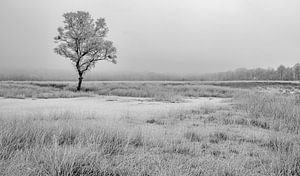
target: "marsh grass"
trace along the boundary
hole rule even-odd
[[[0,97],[9,98],[18,98],[20,99],[29,98],[70,98],[86,96],[90,96],[92,95],[86,92],[77,92],[64,89],[63,90],[59,84],[55,86],[47,84],[43,85],[44,84],[32,84],[29,82],[0,82]]]
[[[118,96],[151,98],[156,101],[165,101],[174,103],[183,101],[187,97],[220,97],[224,98],[233,97],[236,91],[242,91],[238,89],[208,85],[203,85],[200,83],[194,83],[184,82],[180,83],[146,82],[148,83],[140,82],[111,82],[107,83],[97,82],[86,82],[83,84],[83,88],[81,92],[77,92],[75,89],[76,86],[74,82],[65,83],[57,82],[28,82],[6,81],[2,81],[0,84],[0,97],[11,98],[67,98],[88,96],[103,95],[107,96],[111,95]]]
[[[47,121],[29,117],[25,119],[2,119],[0,126],[0,160],[1,162],[0,175],[22,175],[26,176],[35,175],[52,175],[63,176],[76,175],[80,176],[127,175],[170,175],[223,175],[236,173],[238,175],[243,174],[243,168],[239,172],[234,168],[239,167],[237,163],[229,167],[225,165],[226,160],[215,160],[223,155],[225,151],[204,146],[208,144],[207,137],[212,138],[217,141],[213,144],[221,144],[229,140],[229,135],[224,132],[217,132],[207,136],[199,132],[195,129],[185,131],[182,136],[176,136],[172,137],[167,134],[162,134],[156,137],[151,137],[151,135],[142,128],[127,129],[120,126],[108,126],[100,123],[84,125],[82,121],[79,126],[76,121],[64,118],[57,120],[59,114],[63,117],[66,113],[57,113],[55,119],[48,115],[49,120]],[[73,117],[70,119],[77,119],[80,117]],[[209,170],[212,166],[216,170]],[[199,157],[204,159],[198,160]]]
[[[243,95],[238,98],[241,104],[240,104],[239,108],[246,111],[253,118],[250,123],[255,126],[259,126],[266,129],[271,128],[277,130],[283,130],[290,133],[299,133],[300,127],[300,107],[298,102],[299,96],[289,95],[270,94],[262,93],[250,93],[252,92]]]
[[[219,143],[225,141],[229,139],[229,137],[226,133],[222,132],[215,132],[209,135],[209,142],[212,143]]]
[[[1,159],[9,159],[13,157],[18,151],[25,151],[29,149],[42,147],[63,146],[88,145],[92,146],[99,149],[106,154],[112,155],[123,151],[124,147],[128,140],[123,132],[119,132],[118,130],[110,130],[103,127],[95,127],[91,129],[84,129],[68,125],[46,125],[35,122],[29,119],[30,120],[22,121],[23,120],[4,121],[1,125],[1,134],[0,138],[1,140]]]
[[[238,108],[246,111],[250,116],[250,123],[254,126],[260,127],[260,128],[273,130],[273,135],[260,145],[268,148],[268,150],[275,152],[276,157],[272,159],[273,165],[273,174],[281,176],[293,176],[300,175],[300,151],[299,138],[290,138],[294,134],[298,135],[300,128],[300,116],[299,95],[287,95],[267,93],[258,93],[250,92],[246,94],[240,95],[237,99],[240,103]],[[276,134],[277,130],[281,135]]]
[[[185,131],[184,136],[188,141],[193,142],[201,142],[203,140],[203,136],[202,136],[196,132],[195,131],[191,131],[191,130],[186,132]]]
[[[164,114],[143,120],[126,114],[125,124],[119,123],[106,124],[93,114],[73,112],[58,112],[50,114],[33,115],[33,117],[0,118],[0,175],[7,176],[29,176],[33,175],[62,176],[150,176],[171,176],[218,175],[230,176],[262,175],[279,176],[300,175],[299,116],[299,97],[294,96],[263,93],[248,92],[241,94],[235,94],[233,107],[195,107],[188,109],[176,109]],[[139,83],[133,84],[125,83],[97,83],[85,85],[87,94],[115,95],[146,97],[155,97],[155,90],[159,94],[168,91],[168,95],[193,96],[232,96],[230,87],[229,92],[222,92],[223,88],[198,85],[168,84]],[[70,83],[61,85],[51,83],[46,85],[29,85],[33,87],[37,86],[42,89],[57,89],[61,91],[72,91]],[[129,120],[136,123],[127,123]]]
[[[0,175],[56,175],[61,176],[76,175],[80,176],[109,175],[139,175],[143,174],[150,175],[239,175],[248,175],[254,167],[269,167],[270,163],[261,164],[260,160],[265,159],[254,160],[258,165],[249,163],[252,161],[247,159],[247,166],[234,160],[230,161],[221,158],[226,157],[226,143],[236,142],[229,133],[221,131],[211,133],[207,136],[198,131],[197,128],[185,131],[181,137],[172,138],[165,135],[149,140],[145,135],[142,128],[137,128],[128,131],[122,128],[112,128],[111,126],[99,125],[78,126],[78,124],[74,124],[68,119],[66,120],[62,119],[59,124],[56,120],[50,120],[45,123],[36,119],[30,118],[26,120],[2,120],[1,123],[0,149],[2,166]],[[272,136],[264,141],[254,142],[252,143],[274,153],[273,165],[267,171],[270,175],[277,173],[287,173],[286,175],[299,172],[297,169],[299,160],[296,154],[296,144],[294,140],[288,140],[282,137]],[[228,149],[229,153],[239,156],[238,149],[235,153]],[[235,162],[231,165],[226,165],[227,162]],[[214,147],[209,146],[210,142]],[[79,117],[75,117],[71,119],[76,119]]]
[[[180,99],[182,97],[232,97],[235,92],[240,89],[229,88],[207,85],[203,85],[200,83],[194,83],[184,82],[179,84],[177,83],[159,83],[155,82],[151,83],[151,82],[146,83],[140,82],[110,83],[94,83],[90,83],[85,85],[85,91],[90,91],[100,95],[114,95],[119,96],[142,97],[153,97],[157,100],[164,99],[162,100],[168,99],[172,99],[176,101],[176,99]]]

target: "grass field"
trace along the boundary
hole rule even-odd
[[[151,105],[167,111],[157,111],[154,115],[148,116],[148,112],[138,111],[137,115],[129,111],[116,119],[102,117],[99,113],[79,111],[80,107],[71,111],[39,113],[29,113],[25,111],[22,115],[12,115],[3,110],[7,105],[1,102],[5,100],[0,98],[0,175],[22,175],[89,176],[146,176],[150,175],[171,176],[185,176],[212,175],[231,176],[250,175],[293,176],[300,175],[300,97],[297,92],[298,88],[290,84],[267,84],[263,82],[253,86],[244,86],[242,82],[232,84],[226,83],[172,82],[90,82],[84,85],[84,92],[74,92],[74,83],[28,82],[1,82],[0,87],[0,96],[8,98],[36,99],[42,98],[91,97],[98,99],[97,95],[136,97],[141,99],[133,105],[145,108]],[[189,98],[196,99],[207,96],[205,103],[192,105],[179,103]],[[113,105],[119,106],[123,103],[133,103],[122,99],[111,98],[106,101],[111,104],[112,111],[117,109]],[[222,101],[213,101],[212,97],[222,98]],[[173,108],[168,108],[170,104],[178,105]],[[150,102],[143,98],[151,98]]]
[[[232,97],[235,91],[231,88],[211,85],[204,85],[200,83],[169,82],[99,82],[88,82],[84,83],[82,92],[76,92],[76,82],[70,82],[66,83],[58,82],[0,82],[0,97],[13,98],[67,98],[87,96],[104,95],[109,95],[133,97],[149,97],[161,101],[168,101],[175,102],[184,97]]]

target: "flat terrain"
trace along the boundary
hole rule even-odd
[[[223,98],[206,98],[208,97],[200,98],[188,98],[183,101],[176,103],[172,103],[160,101],[156,101],[149,98],[120,97],[116,96],[95,96],[93,97],[67,98],[39,99],[10,99],[0,98],[0,114],[4,114],[10,116],[24,116],[28,115],[37,114],[41,115],[56,112],[89,113],[98,118],[112,119],[117,120],[125,116],[140,116],[141,119],[152,117],[162,114],[167,113],[173,110],[180,109],[188,109],[200,107],[215,106],[221,106],[225,103]]]
[[[225,175],[223,176],[256,175],[300,175],[300,99],[298,82],[246,82],[235,82],[85,82],[82,93],[74,91],[75,82],[0,82],[0,145],[0,175],[10,176],[15,175],[98,176],[149,175],[172,176]]]

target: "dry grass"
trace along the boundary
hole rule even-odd
[[[249,94],[245,94],[237,98],[240,102],[239,108],[246,111],[251,119],[251,124],[262,128],[272,130],[274,135],[269,138],[267,142],[262,145],[266,147],[270,150],[276,153],[276,159],[274,160],[273,169],[275,175],[282,175],[286,176],[291,175],[300,175],[300,148],[299,137],[290,139],[295,134],[299,134],[300,126],[300,112],[299,95],[283,95],[277,94],[255,93],[250,92]],[[275,131],[279,131],[281,135],[277,136]]]
[[[267,121],[271,124],[271,128],[278,131],[282,131],[283,130],[287,132],[294,133],[299,133],[300,127],[300,95],[283,95],[275,94],[257,93],[253,93],[249,93],[239,97],[240,103],[241,103],[240,108],[248,112],[255,121],[260,120]],[[259,124],[256,121],[252,123],[268,128],[268,125],[265,125],[264,122]]]
[[[83,90],[80,92],[76,92],[75,88],[76,86],[75,82],[64,83],[54,82],[7,82],[3,81],[5,82],[0,82],[0,97],[11,98],[66,98],[86,96],[99,95],[113,95],[117,96],[140,97],[148,97],[152,98],[156,101],[178,102],[183,100],[184,97],[232,97],[237,90],[230,88],[206,85],[202,85],[201,83],[191,83],[187,82],[177,83],[164,83],[150,82],[146,83],[140,82],[126,82],[116,83],[112,82],[108,83],[96,82],[85,82],[83,85]]]
[[[290,176],[300,175],[300,152],[299,123],[300,116],[299,97],[274,94],[249,92],[237,95],[233,101],[223,106],[204,106],[173,110],[168,113],[144,120],[133,118],[129,121],[125,119],[119,119],[115,122],[104,122],[94,114],[82,114],[74,112],[63,112],[39,115],[33,115],[26,117],[15,117],[15,119],[0,118],[0,175],[9,176],[21,175],[28,176],[34,175],[77,176],[157,176],[192,176],[196,175],[235,176],[251,175]],[[174,85],[165,90],[175,91],[186,85]],[[188,96],[189,88],[183,93],[177,93],[181,96]],[[192,96],[200,95],[199,91]],[[115,90],[110,87],[110,91]],[[146,92],[144,88],[141,92]]]
[[[40,86],[28,83],[18,82],[0,82],[0,97],[9,98],[18,98],[22,99],[27,98],[69,98],[87,96],[91,96],[91,94],[84,92],[76,92],[63,89],[62,89],[60,83],[55,86]]]
[[[176,83],[162,83],[156,82],[150,83],[152,82],[145,83],[141,82],[137,82],[105,83],[97,82],[95,83],[91,82],[86,84],[84,90],[89,91],[95,92],[96,94],[103,95],[129,96],[132,97],[154,97],[156,100],[172,98],[176,100],[177,98],[184,97],[231,97],[234,95],[235,89],[208,85],[203,85],[200,83],[192,83],[188,82]]]

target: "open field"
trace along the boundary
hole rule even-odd
[[[68,83],[60,82],[0,82],[0,97],[11,98],[66,98],[101,95],[109,95],[132,97],[145,97],[154,99],[160,101],[166,101],[173,102],[180,101],[184,97],[220,97],[225,98],[232,97],[234,93],[233,89],[224,87],[209,85],[204,85],[200,83],[184,82],[87,82],[83,84],[83,90],[80,92],[75,92],[76,82],[66,82]]]
[[[185,82],[165,81],[167,82],[153,81],[136,82],[126,81],[101,82],[93,81],[87,81],[83,83],[83,91],[79,92],[75,92],[76,82],[51,82],[17,81],[0,81],[0,97],[11,98],[63,98],[82,97],[100,95],[109,95],[133,97],[147,97],[155,99],[155,100],[175,102],[185,97],[217,97],[226,98],[233,97],[237,91],[240,91],[244,89],[254,89],[262,91],[274,91],[280,93],[289,93],[296,94],[300,93],[300,82],[290,81],[285,82],[281,81],[227,81],[229,82],[221,81],[213,81],[199,82],[195,81]]]
[[[0,175],[8,176],[15,175],[83,176],[157,176],[190,176],[211,175],[232,176],[249,175],[292,176],[300,175],[300,106],[299,83],[295,82],[119,82],[86,82],[83,86],[84,92],[74,92],[74,82],[0,82],[0,119]]]

